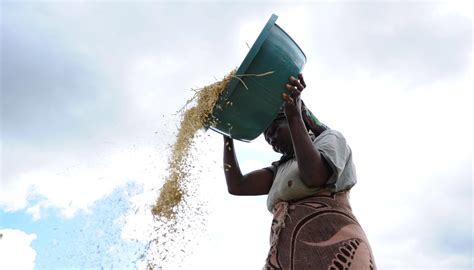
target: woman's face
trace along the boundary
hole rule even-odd
[[[265,130],[264,135],[266,141],[272,146],[274,151],[284,154],[293,154],[294,151],[293,148],[290,131],[287,120],[284,118],[280,118],[273,121],[271,125]]]

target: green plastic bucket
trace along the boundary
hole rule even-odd
[[[211,129],[235,139],[248,142],[256,138],[267,128],[278,113],[283,104],[282,94],[288,90],[284,87],[290,76],[296,77],[302,70],[306,62],[306,57],[302,50],[290,36],[275,23],[278,17],[274,13],[270,18],[261,32],[242,63],[235,74],[239,79],[233,78],[221,95],[213,110]],[[272,72],[263,76],[256,76],[251,74],[263,74]],[[238,76],[246,74],[246,76]]]

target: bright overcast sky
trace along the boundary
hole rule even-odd
[[[473,269],[472,98],[472,5],[467,2],[432,3],[428,2],[321,2],[298,4],[260,2],[171,3],[167,2],[97,1],[37,2],[1,1],[1,171],[0,194],[0,269],[115,268],[143,267],[137,259],[153,226],[149,210],[165,177],[169,148],[179,123],[176,113],[192,95],[191,89],[212,83],[239,65],[272,13],[279,15],[277,22],[300,45],[308,59],[304,72],[308,87],[303,94],[304,101],[321,121],[343,133],[353,150],[359,182],[351,191],[352,206],[371,243],[379,269]],[[189,243],[183,246],[186,256],[171,253],[165,269],[261,269],[267,253],[271,215],[266,209],[266,197],[234,197],[227,194],[222,166],[222,136],[210,130],[195,141],[193,179],[198,185],[195,201],[202,203],[208,214],[188,230]],[[243,172],[267,166],[278,158],[260,137],[250,143],[236,143],[236,149]]]

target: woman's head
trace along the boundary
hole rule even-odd
[[[294,151],[289,127],[288,122],[284,116],[282,117],[278,117],[274,120],[272,122],[269,127],[265,130],[264,135],[265,139],[272,147],[274,151],[286,155],[292,155]]]
[[[282,109],[280,111],[270,125],[264,132],[264,136],[266,141],[271,145],[274,151],[284,154],[286,156],[292,156],[294,152],[290,129],[286,118]],[[301,107],[303,121],[309,134],[312,138],[319,136],[327,127],[318,120],[305,105],[302,101],[302,109]]]

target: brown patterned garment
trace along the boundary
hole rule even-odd
[[[274,216],[271,231],[271,247],[264,269],[301,270],[346,270],[372,270],[376,268],[370,246],[364,232],[353,214],[349,201],[349,191],[334,193],[323,191],[314,196],[291,203],[283,202],[277,203],[274,208]]]

